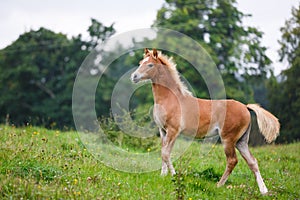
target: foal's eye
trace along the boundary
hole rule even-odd
[[[155,65],[151,63],[147,65],[147,66],[151,68],[152,67]]]

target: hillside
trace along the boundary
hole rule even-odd
[[[210,153],[203,158],[199,159],[199,145],[195,142],[180,159],[175,162],[178,175],[174,177],[169,176],[161,177],[159,171],[137,174],[121,172],[107,167],[93,157],[80,141],[76,132],[64,132],[28,126],[20,128],[0,125],[0,199],[7,199],[127,199],[177,199],[182,197],[186,199],[300,199],[300,170],[299,166],[300,160],[300,143],[284,145],[269,145],[257,148],[252,148],[252,152],[259,162],[262,175],[270,192],[265,196],[261,196],[258,189],[253,175],[240,155],[238,164],[224,187],[217,189],[216,184],[225,167],[225,156],[221,145],[214,146]]]

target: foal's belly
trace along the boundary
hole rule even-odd
[[[197,139],[203,138],[207,135],[211,135],[213,131],[206,129],[208,128],[203,127],[199,127],[195,126],[196,127],[190,128],[192,127],[184,129],[182,132],[183,135],[192,137],[199,138]],[[215,128],[214,130],[216,130]]]

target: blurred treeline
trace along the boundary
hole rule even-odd
[[[272,61],[266,55],[267,48],[261,44],[263,33],[254,27],[248,27],[243,24],[243,19],[251,16],[238,10],[235,0],[167,0],[157,14],[153,27],[162,27],[172,29],[184,33],[200,43],[211,56],[222,76],[226,91],[227,98],[235,99],[244,103],[258,103],[276,115],[282,124],[281,135],[277,142],[292,142],[300,139],[300,129],[298,123],[300,116],[300,49],[299,45],[300,35],[300,7],[292,9],[292,17],[281,27],[282,37],[277,39],[282,47],[278,50],[282,63],[288,63],[289,67],[278,76],[273,75]],[[80,34],[69,39],[66,35],[42,28],[24,33],[13,43],[0,51],[0,117],[1,123],[11,123],[17,125],[33,124],[54,128],[70,128],[74,127],[72,112],[72,94],[74,81],[79,68],[86,57],[101,42],[114,35],[116,31],[113,24],[106,26],[92,18],[90,26],[86,28],[90,37],[84,40]],[[138,65],[138,61],[142,58],[143,49],[123,55],[110,64],[109,68],[103,73],[96,91],[95,108],[99,118],[110,117],[111,101],[111,95],[115,84],[123,73]],[[182,76],[191,84],[196,96],[203,98],[210,98],[207,87],[201,77],[194,70],[189,63],[176,56],[172,55]],[[136,91],[130,105],[133,112],[138,119],[149,115],[153,101],[151,90],[151,86],[147,84]],[[86,72],[90,77],[99,75],[102,71],[96,67]],[[254,144],[261,139],[254,134],[252,138]],[[179,49],[181,44],[172,44],[171,40],[169,45],[177,45]],[[112,72],[118,76],[111,76]],[[89,119],[87,113],[87,124]]]

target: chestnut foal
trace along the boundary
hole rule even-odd
[[[166,56],[155,49],[151,51],[145,48],[144,57],[140,62],[140,65],[136,71],[132,73],[131,78],[134,83],[144,80],[151,80],[154,99],[154,106],[153,113],[154,119],[159,129],[162,145],[161,153],[162,159],[162,165],[161,174],[166,175],[169,169],[173,176],[175,171],[170,158],[171,151],[177,137],[182,132],[200,138],[212,132],[218,131],[226,154],[227,162],[225,171],[217,185],[218,187],[224,185],[230,174],[238,162],[235,149],[237,148],[254,174],[261,194],[266,194],[268,191],[262,178],[259,169],[257,161],[250,152],[248,146],[249,135],[251,127],[251,118],[249,110],[253,110],[256,113],[258,125],[261,133],[269,143],[275,140],[279,133],[280,125],[276,117],[256,104],[250,104],[246,105],[234,100],[207,100],[193,97],[186,87],[181,81],[175,64]]]

